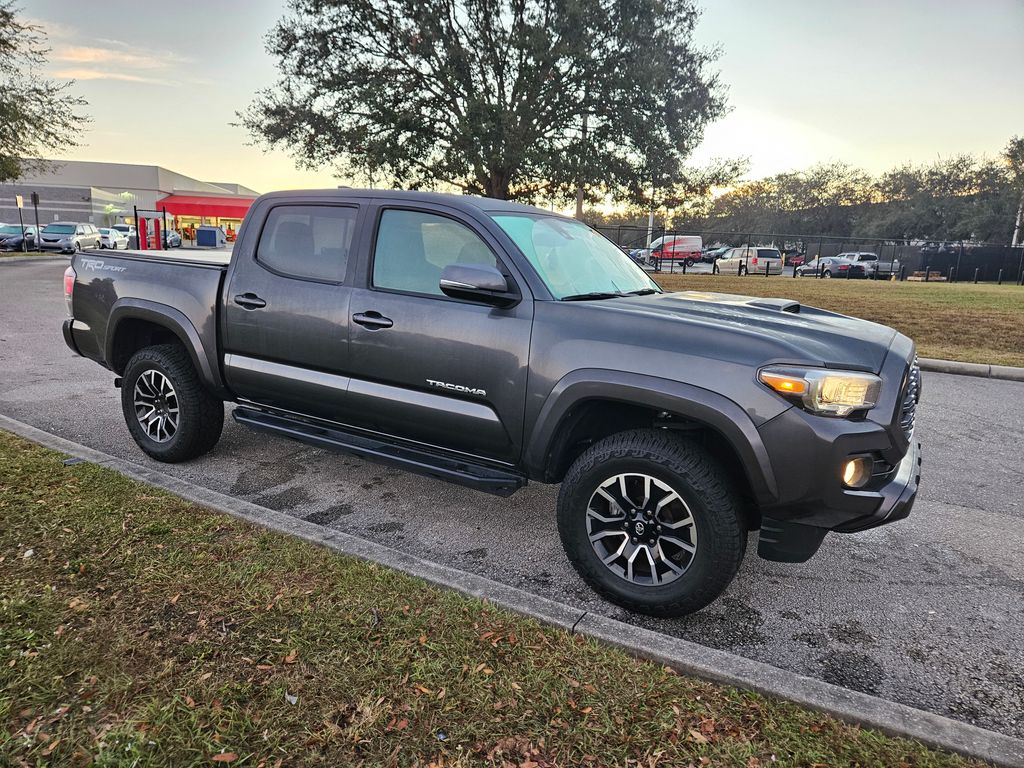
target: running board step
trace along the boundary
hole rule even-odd
[[[236,422],[253,429],[283,436],[313,445],[350,454],[378,463],[391,465],[408,471],[457,484],[495,495],[507,497],[528,483],[525,476],[411,446],[401,445],[365,435],[325,426],[241,406],[234,409],[233,416]]]

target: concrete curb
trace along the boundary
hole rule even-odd
[[[0,264],[42,261],[50,261],[65,260],[70,261],[71,254],[30,254],[32,255],[14,256],[0,256]]]
[[[69,441],[0,414],[0,428],[54,450],[90,461],[170,492],[194,503],[331,549],[339,553],[380,564],[470,596],[488,600],[494,604],[567,631],[585,634],[695,677],[785,699],[852,723],[1008,768],[1024,766],[1024,741],[914,708],[802,676],[769,665],[580,610],[477,575],[433,563],[402,552],[247,502]]]
[[[1024,381],[1024,368],[986,364],[982,364],[926,358],[918,358],[922,370],[953,374],[1017,381]]]

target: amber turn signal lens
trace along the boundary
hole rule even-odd
[[[780,374],[762,371],[760,377],[762,382],[781,394],[786,395],[804,395],[807,391],[808,385],[806,381],[802,378],[787,376]]]

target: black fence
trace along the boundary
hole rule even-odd
[[[962,282],[995,282],[1024,285],[1024,247],[966,242],[928,242],[909,245],[890,239],[821,236],[768,233],[744,233],[686,230],[667,230],[662,227],[647,228],[634,226],[599,226],[595,228],[614,242],[627,250],[646,249],[648,243],[667,236],[700,236],[706,251],[718,247],[760,246],[777,248],[784,254],[787,266],[807,262],[817,257],[825,258],[851,252],[874,252],[882,263],[898,262],[895,272],[898,279]],[[659,271],[681,272],[689,268],[682,263],[666,259],[658,265]]]

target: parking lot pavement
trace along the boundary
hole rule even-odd
[[[829,535],[816,558],[800,566],[771,563],[756,558],[756,536],[734,584],[719,601],[691,618],[661,621],[633,616],[596,598],[569,567],[557,538],[554,514],[556,488],[534,484],[509,499],[501,499],[284,440],[252,433],[228,421],[220,445],[205,458],[183,465],[157,465],[138,451],[124,427],[112,375],[90,361],[70,355],[58,329],[64,314],[60,261],[0,265],[0,412],[54,434],[253,502],[600,613],[811,676],[1024,738],[1024,476],[1019,451],[1024,442],[1024,384],[926,373],[918,434],[924,449],[923,487],[911,517],[904,521],[858,535]]]

